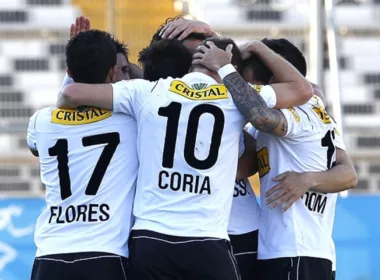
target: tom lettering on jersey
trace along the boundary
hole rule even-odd
[[[305,205],[309,211],[322,215],[323,215],[324,212],[326,207],[327,201],[327,194],[314,192],[307,192],[300,198],[304,201]]]
[[[87,205],[71,205],[67,207],[57,206],[50,206],[50,213],[49,224],[54,223],[60,224],[78,222],[103,222],[109,220],[110,216],[109,211],[111,207],[107,204],[91,204]]]
[[[164,190],[169,189],[176,192],[177,191],[187,192],[197,194],[204,194],[211,195],[210,177],[206,176],[205,177],[196,175],[188,174],[183,174],[176,172],[169,173],[168,171],[163,170],[159,173],[158,180],[158,187]]]
[[[112,116],[112,112],[108,110],[92,107],[82,107],[75,109],[56,109],[52,111],[51,122],[56,124],[71,125],[80,125],[92,123],[97,122],[103,120]]]
[[[261,178],[267,174],[268,174],[271,169],[269,161],[269,156],[267,147],[264,147],[257,152],[257,157],[258,161],[259,173],[260,178]]]
[[[191,100],[209,100],[228,99],[228,91],[224,85],[213,85],[209,86],[205,83],[195,84],[191,87],[183,82],[178,80],[174,80],[171,84],[169,90],[172,92],[182,96]]]

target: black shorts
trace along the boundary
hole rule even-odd
[[[336,278],[336,271],[333,271],[332,274],[332,280],[335,280]]]
[[[117,255],[107,253],[95,252],[83,252],[81,253],[59,254],[42,256],[35,258],[32,273],[31,280],[106,280],[126,280],[128,263],[128,259]]]
[[[258,230],[244,234],[238,235],[230,235],[231,244],[233,249],[233,253],[237,261],[241,276],[241,280],[254,280],[259,279],[259,267],[257,258],[258,240]]]
[[[208,238],[180,237],[166,235],[151,231],[143,230],[137,230],[131,232],[130,245],[130,259],[128,276],[128,280],[186,280],[190,279],[205,280],[236,280],[240,279],[239,273],[234,256],[231,251],[230,243],[226,239]]]
[[[264,260],[259,260],[261,280],[332,280],[332,263],[330,260],[317,258],[305,257],[294,257],[292,258],[283,258]]]

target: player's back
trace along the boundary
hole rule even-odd
[[[136,125],[134,120],[128,116],[111,112],[103,109],[87,107],[75,110],[67,110],[48,107],[36,112],[31,119],[28,132],[28,144],[35,147],[39,155],[42,182],[46,187],[46,201],[47,205],[37,222],[35,237],[37,248],[37,256],[62,253],[89,252],[106,252],[124,256],[128,255],[127,242],[131,225],[131,215],[138,165],[136,147]]]
[[[168,79],[158,81],[139,111],[136,116],[138,125],[138,149],[140,164],[134,211],[136,222],[134,229],[147,229],[174,236],[210,236],[228,239],[227,234],[228,217],[231,207],[236,173],[239,148],[239,138],[244,125],[242,117],[225,87],[217,83],[213,78],[201,73],[191,73],[180,79]]]
[[[281,138],[260,132],[258,133],[257,144],[261,185],[261,199],[265,200],[264,194],[277,183],[271,179],[287,171],[302,172],[320,172],[328,170],[333,166],[336,159],[335,136],[335,123],[327,113],[321,100],[315,96],[302,106],[282,110],[287,119],[289,128],[286,136]],[[333,253],[333,243],[331,235],[331,230],[336,200],[336,194],[328,194],[315,192],[310,190],[286,212],[282,213],[280,207],[271,210],[267,205],[263,204],[260,220],[260,243],[259,258],[266,259],[270,258],[304,256],[332,259]]]

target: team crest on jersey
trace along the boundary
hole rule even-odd
[[[264,147],[257,152],[258,163],[259,173],[260,178],[261,178],[270,172],[271,169],[269,161],[269,155],[267,147]]]
[[[252,88],[258,93],[260,93],[263,86],[261,85],[252,85]]]
[[[322,123],[326,124],[330,124],[331,123],[331,119],[329,115],[323,107],[318,105],[319,106],[314,106],[312,107],[313,111],[317,114],[319,118],[322,122]]]
[[[298,114],[294,108],[290,107],[287,109],[290,111],[294,118],[297,123],[300,121],[300,118]]]
[[[191,86],[191,87],[183,82],[178,80],[174,80],[171,84],[169,90],[172,92],[182,96],[191,100],[209,100],[228,99],[228,91],[224,85],[214,85],[208,86],[208,84],[202,83],[198,83]]]
[[[56,124],[71,125],[79,125],[88,124],[96,122],[103,120],[112,116],[112,112],[108,110],[94,107],[81,106],[75,109],[56,109],[52,111],[51,122]]]

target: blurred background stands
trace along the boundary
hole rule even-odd
[[[25,138],[27,121],[34,111],[44,106],[53,105],[66,68],[64,53],[69,27],[77,15],[84,14],[92,19],[92,27],[111,31],[128,44],[131,52],[131,61],[135,62],[139,50],[146,46],[159,25],[168,17],[180,14],[187,14],[206,21],[222,34],[234,38],[237,42],[268,37],[285,37],[296,44],[305,53],[309,62],[309,72],[315,70],[310,56],[309,23],[310,16],[309,1],[305,0],[182,0],[72,0],[0,0],[0,7],[0,168],[0,196],[36,196],[43,195],[43,186],[41,186],[37,161],[29,153]],[[333,20],[336,24],[337,46],[341,107],[343,116],[344,138],[349,152],[355,163],[360,179],[359,185],[355,192],[379,193],[380,189],[380,31],[380,0],[345,0],[336,2]],[[323,67],[321,76],[327,97],[329,108],[337,108],[336,80],[330,69],[327,40],[324,40],[320,59]],[[325,21],[321,19],[320,24],[324,25]]]

